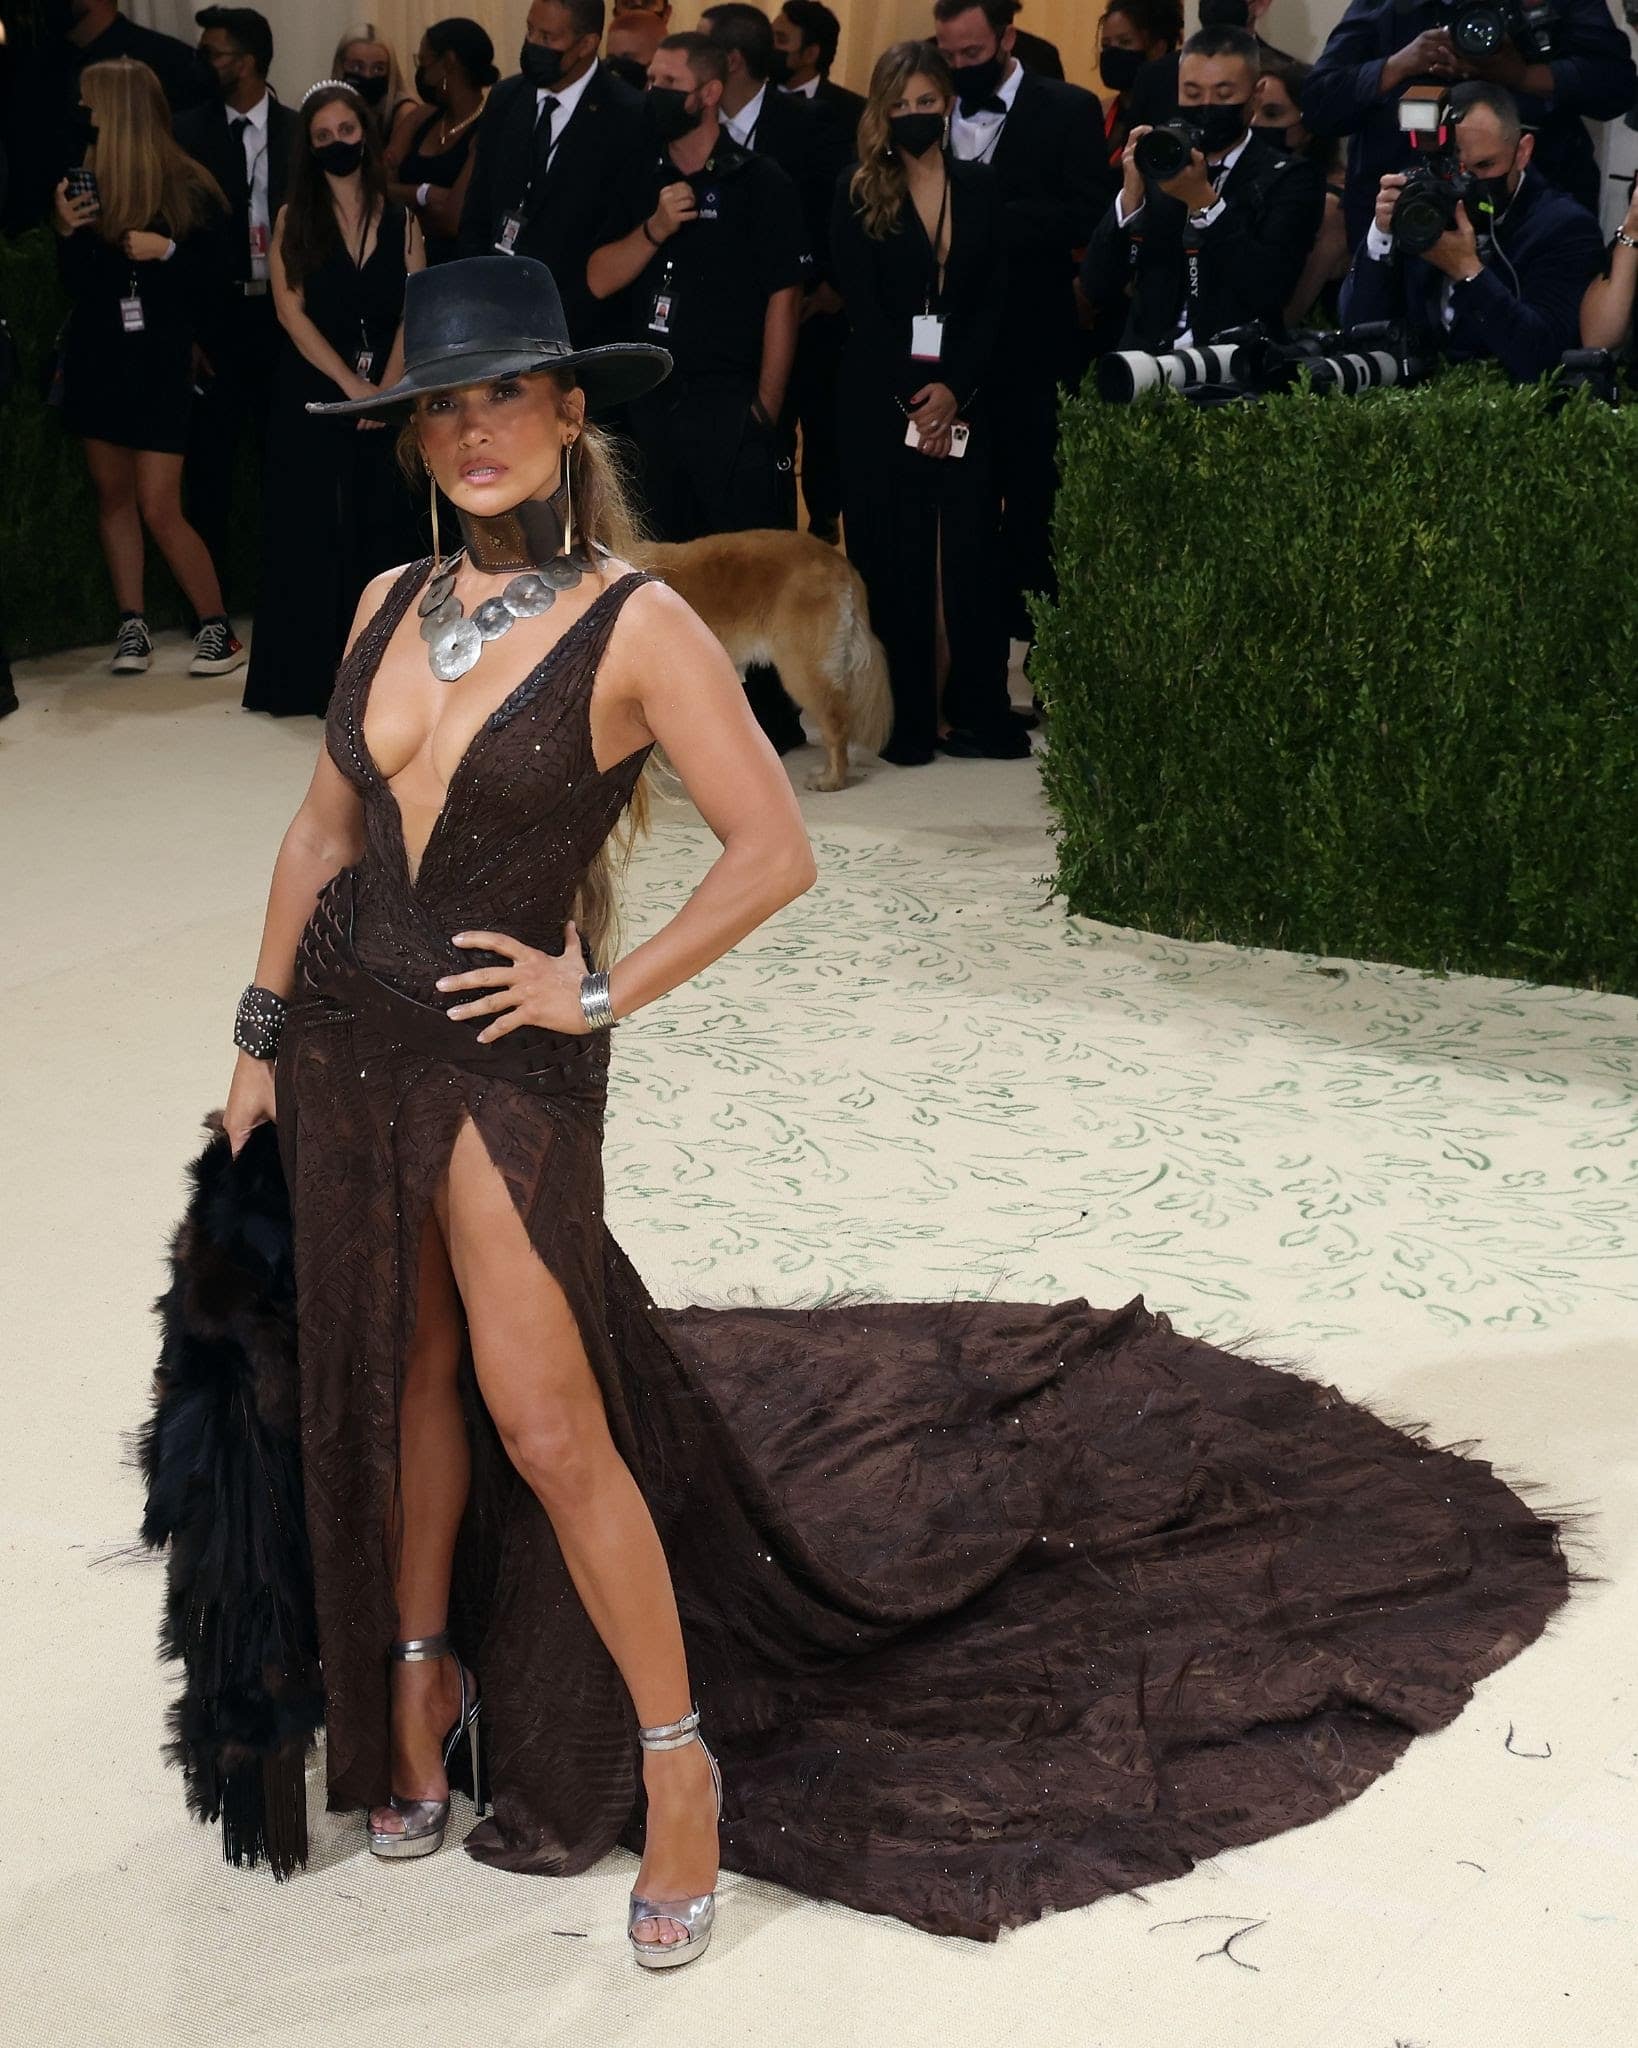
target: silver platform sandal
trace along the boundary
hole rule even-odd
[[[442,1844],[452,1808],[449,1796],[440,1800],[406,1799],[392,1793],[386,1803],[403,1816],[403,1831],[381,1831],[367,1825],[368,1846],[373,1855],[387,1859],[413,1858],[433,1854]],[[475,1693],[468,1698],[466,1666],[456,1657],[460,1688],[460,1711],[442,1746],[442,1762],[447,1773],[463,1733],[467,1738],[470,1755],[470,1790],[475,1809],[480,1816],[486,1811],[482,1789],[479,1720],[481,1698]],[[454,1652],[446,1629],[432,1636],[395,1642],[390,1646],[391,1656],[398,1661],[429,1661]]]
[[[672,1899],[649,1899],[632,1892],[628,1918],[628,1937],[640,1966],[649,1969],[675,1968],[693,1960],[707,1948],[714,1923],[715,1890],[702,1896]],[[718,1821],[723,1813],[722,1779],[718,1763],[697,1732],[700,1718],[697,1706],[673,1724],[638,1730],[642,1747],[657,1750],[680,1748],[697,1739],[705,1750],[716,1792]],[[671,1943],[639,1941],[635,1929],[644,1920],[674,1920],[686,1929],[685,1935]]]

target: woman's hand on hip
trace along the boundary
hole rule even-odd
[[[435,985],[441,991],[475,990],[483,992],[450,1008],[446,1014],[458,1020],[494,1018],[476,1033],[479,1043],[488,1043],[524,1024],[572,1035],[584,1035],[594,1028],[587,1024],[579,999],[585,970],[577,927],[571,919],[564,926],[564,949],[559,955],[531,948],[506,935],[487,931],[467,931],[452,936],[457,946],[487,950],[509,956],[506,966],[480,968],[440,978]]]
[[[232,1154],[236,1157],[249,1134],[258,1125],[275,1121],[275,1088],[273,1062],[255,1058],[241,1051],[238,1057],[223,1114],[223,1127],[229,1139]]]

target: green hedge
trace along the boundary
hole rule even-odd
[[[18,385],[0,405],[0,639],[14,657],[113,639],[118,617],[97,536],[94,500],[81,448],[40,394],[42,372],[68,308],[58,278],[52,232],[43,226],[15,239],[0,239],[0,308],[18,345],[23,367]],[[257,464],[242,459],[236,482],[227,596],[230,608],[243,618],[254,609],[259,528]],[[147,615],[155,626],[191,624],[191,613],[152,542],[148,542]]]
[[[1169,392],[1120,409],[1088,392],[1065,402],[1055,534],[1060,599],[1036,602],[1035,685],[1052,715],[1042,774],[1056,816],[1057,892],[1077,914],[1170,934],[1638,992],[1638,405],[1614,413],[1580,396],[1554,417],[1541,388],[1513,389],[1471,370],[1417,389],[1343,398],[1290,393],[1252,405],[1198,410]]]

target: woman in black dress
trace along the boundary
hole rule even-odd
[[[422,228],[429,264],[447,260],[456,254],[460,215],[471,173],[473,141],[490,89],[498,77],[490,37],[476,21],[457,17],[436,23],[425,32],[417,53],[416,88],[419,99],[434,110],[412,125],[404,149],[395,140],[388,148],[389,197],[414,210]]]
[[[406,273],[424,268],[424,246],[414,217],[387,199],[382,152],[362,103],[349,87],[326,83],[313,89],[301,105],[302,134],[292,152],[288,197],[275,222],[269,259],[274,296],[284,339],[276,374],[267,448],[262,587],[243,704],[279,715],[324,715],[358,595],[373,576],[415,553],[420,542],[415,499],[395,460],[391,436],[374,420],[314,418],[306,403],[364,396],[397,377],[401,361],[401,314]]]
[[[954,81],[933,45],[906,41],[879,58],[859,131],[860,163],[837,184],[831,239],[835,272],[850,322],[838,386],[846,548],[867,585],[872,624],[888,655],[895,710],[894,729],[882,758],[905,766],[927,763],[936,752],[1013,758],[1029,754],[1029,741],[1010,710],[1007,684],[1008,640],[998,565],[999,492],[992,455],[996,403],[988,381],[1006,283],[1000,200],[989,166],[952,160],[943,146]]]
[[[244,654],[225,614],[219,580],[205,544],[182,512],[181,479],[193,390],[192,349],[207,302],[227,270],[221,231],[228,212],[216,181],[175,144],[163,91],[149,66],[122,57],[88,66],[80,76],[81,122],[94,187],[74,194],[67,178],[57,186],[54,213],[60,274],[73,306],[62,343],[63,423],[81,439],[97,500],[99,534],[121,616],[111,667],[118,674],[146,671],[152,654],[144,607],[144,524],[152,535],[199,621],[191,673],[220,675],[239,665]]]

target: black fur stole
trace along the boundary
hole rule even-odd
[[[147,1490],[141,1542],[154,1550],[169,1546],[160,1654],[184,1663],[185,1686],[169,1712],[165,1756],[184,1770],[188,1806],[204,1822],[222,1822],[224,1858],[239,1866],[267,1859],[276,1878],[286,1877],[308,1860],[305,1758],[324,1719],[310,1557],[303,1511],[291,1217],[274,1125],[257,1126],[234,1159],[218,1112],[205,1119],[212,1136],[190,1169],[193,1191],[171,1243],[171,1284],[154,1305],[163,1329],[151,1414],[134,1439]]]

